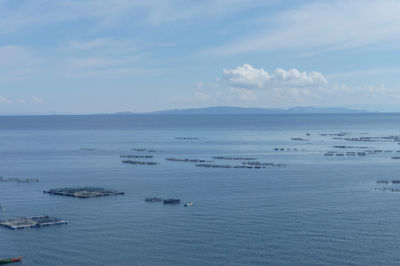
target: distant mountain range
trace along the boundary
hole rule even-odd
[[[175,109],[160,111],[145,113],[148,114],[173,115],[181,115],[204,114],[268,114],[331,114],[360,113],[366,113],[369,111],[362,110],[352,109],[340,107],[327,108],[309,107],[296,107],[287,109],[271,108],[248,108],[236,107],[216,106],[214,107],[199,108],[181,109]],[[138,113],[126,112],[121,112],[116,114],[123,115],[136,114]]]

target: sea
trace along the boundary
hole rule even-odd
[[[400,185],[393,181],[400,180],[400,114],[363,113],[359,114],[284,114],[262,115],[140,115],[0,116],[0,177],[10,182],[0,182],[0,203],[5,210],[0,212],[0,220],[28,216],[47,215],[65,220],[68,224],[16,230],[0,227],[0,258],[23,256],[23,261],[17,265],[400,265]],[[55,188],[84,186],[101,187],[126,192],[121,195],[85,199],[46,194],[42,191]],[[147,155],[153,158],[131,158],[127,160],[158,163],[153,165],[122,163],[121,155]],[[181,199],[181,204],[170,205],[159,202],[145,202],[146,197]],[[13,178],[38,178],[39,182],[12,182]],[[171,161],[166,158],[203,160],[206,162]],[[193,206],[185,207],[186,202],[192,202]]]

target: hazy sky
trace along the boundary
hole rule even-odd
[[[175,108],[200,107],[220,105],[261,107],[326,106],[343,106],[388,111],[400,111],[400,1],[263,1],[249,0],[173,1],[151,0],[140,1],[126,0],[0,0],[0,113],[88,113],[130,111],[136,112]]]

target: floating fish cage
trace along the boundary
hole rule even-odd
[[[0,176],[0,182],[8,182],[25,183],[29,183],[33,182],[34,183],[38,183],[39,181],[39,179],[37,178],[27,178],[23,179],[19,178],[6,178],[2,176]]]
[[[218,156],[213,156],[212,159],[225,160],[244,160],[242,161],[251,160],[257,160],[256,158],[248,157],[234,157]]]
[[[164,199],[163,202],[163,204],[172,204],[170,205],[180,204],[180,199]]]
[[[169,161],[182,162],[198,162],[202,163],[207,162],[213,162],[212,160],[198,159],[191,159],[187,158],[183,159],[177,158],[166,158],[165,160]]]
[[[156,162],[140,161],[127,160],[123,160],[122,163],[127,164],[145,165],[157,165],[160,163]]]
[[[119,195],[123,195],[126,193],[108,189],[103,188],[89,187],[82,187],[80,188],[64,188],[52,189],[42,192],[50,194],[66,196],[82,198],[87,198],[105,196]]]
[[[120,155],[120,158],[152,158],[155,156],[151,155]]]
[[[260,165],[248,165],[244,164],[240,165],[225,165],[207,164],[198,164],[194,165],[197,167],[214,168],[232,168],[239,169],[237,168],[244,169],[257,169],[266,168],[266,166]],[[277,165],[272,165],[275,166],[279,166]]]
[[[0,226],[1,226],[14,230],[28,228],[37,228],[52,225],[56,225],[67,224],[68,222],[58,218],[52,217],[46,215],[42,215],[40,216],[26,217],[16,218],[4,220],[0,220]]]
[[[145,198],[145,202],[161,202],[162,200],[162,198],[152,197],[150,198]]]

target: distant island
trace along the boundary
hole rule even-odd
[[[274,108],[248,108],[238,107],[218,106],[213,107],[200,108],[180,109],[175,109],[152,112],[144,113],[147,114],[174,115],[182,115],[205,114],[217,114],[215,115],[222,114],[334,114],[357,113],[368,113],[368,111],[364,110],[351,109],[342,107],[318,108],[319,107],[295,107],[286,109]],[[127,112],[119,112],[118,115],[124,115],[137,114],[139,113]]]

